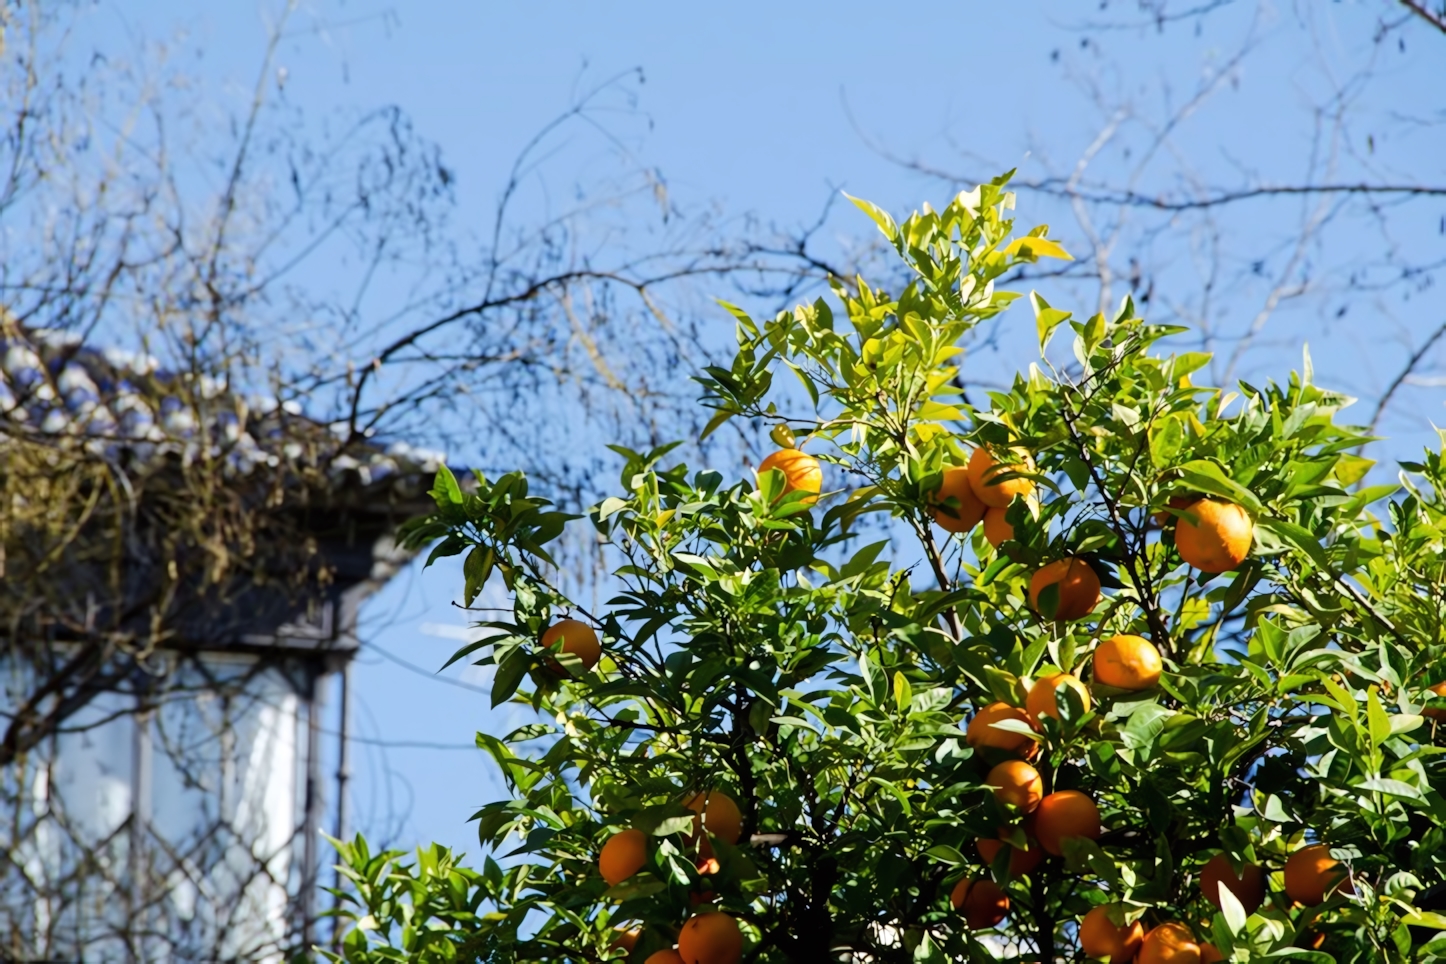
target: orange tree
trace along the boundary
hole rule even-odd
[[[545,546],[569,520],[513,475],[463,488],[445,471],[436,484],[437,513],[409,527],[409,544],[464,556],[467,604],[495,573],[516,602],[511,620],[480,624],[493,634],[456,654],[495,667],[494,698],[535,708],[539,721],[508,735],[477,734],[512,793],[475,813],[484,862],[464,871],[443,851],[371,854],[361,840],[342,846],[353,925],[340,952],[349,960],[732,962],[1427,960],[1446,953],[1441,823],[1446,814],[1435,736],[1443,621],[1443,463],[1436,452],[1402,468],[1400,485],[1368,485],[1361,432],[1336,421],[1349,399],[1313,384],[1309,367],[1278,385],[1197,386],[1207,354],[1168,350],[1174,328],[1146,323],[1127,299],[1115,316],[1077,320],[1032,294],[1041,358],[1004,389],[967,401],[958,371],[961,338],[1017,298],[994,283],[1022,261],[1069,255],[1040,228],[1015,239],[1003,178],[900,222],[862,201],[912,275],[899,292],[840,282],[833,297],[760,322],[737,310],[737,357],[699,377],[714,428],[731,417],[763,420],[782,449],[757,476],[670,464],[668,446],[646,453],[622,451],[621,489],[589,515],[617,560],[614,597],[592,612],[555,589]],[[1073,359],[1060,366],[1044,350],[1062,331],[1073,334]]]

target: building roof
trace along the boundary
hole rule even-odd
[[[399,522],[433,507],[427,494],[444,455],[402,443],[352,442],[326,424],[308,418],[294,402],[236,390],[213,375],[172,372],[149,354],[92,347],[70,333],[21,327],[0,316],[0,450],[23,441],[71,446],[130,473],[209,463],[236,490],[258,489],[257,480],[282,494],[255,511],[270,512],[310,540],[328,573],[303,594],[257,581],[253,568],[218,607],[214,601],[182,606],[176,614],[176,648],[347,650],[355,648],[355,614],[360,600],[384,584],[408,558],[389,538]],[[145,560],[127,557],[132,588],[147,583]],[[69,576],[78,591],[89,591],[97,580],[74,566]]]
[[[213,375],[170,372],[154,357],[143,353],[87,346],[73,333],[42,329],[24,329],[0,320],[0,429],[25,436],[83,439],[94,453],[145,460],[171,454],[188,461],[203,457],[220,459],[226,474],[237,477],[287,461],[325,469],[338,481],[356,481],[366,487],[394,476],[434,475],[445,454],[399,442],[342,447],[342,437],[325,425],[307,418],[298,403],[262,394],[238,392]]]

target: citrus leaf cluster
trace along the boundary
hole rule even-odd
[[[1015,238],[1006,176],[900,222],[862,201],[912,276],[898,293],[839,280],[831,297],[760,322],[736,308],[738,353],[699,377],[716,426],[733,417],[774,422],[790,456],[758,475],[670,463],[671,446],[621,454],[620,488],[589,515],[616,561],[609,599],[594,612],[556,589],[544,547],[566,521],[511,476],[466,493],[443,480],[436,513],[411,531],[443,552],[487,553],[513,592],[512,618],[478,624],[493,635],[457,654],[497,668],[497,696],[535,708],[538,721],[505,736],[478,734],[511,793],[474,814],[486,863],[464,894],[481,912],[448,946],[485,940],[488,960],[693,962],[1206,960],[1425,961],[1446,955],[1445,774],[1435,731],[1446,711],[1442,643],[1446,465],[1437,451],[1402,466],[1394,483],[1359,452],[1370,439],[1341,415],[1352,399],[1314,384],[1308,364],[1279,383],[1204,386],[1208,354],[1170,349],[1181,328],[1147,322],[1128,298],[1114,314],[1079,320],[1032,294],[1041,357],[998,390],[981,392],[961,379],[961,340],[1018,298],[995,285],[1022,261],[1068,255],[1041,227]],[[544,634],[561,619],[577,620],[601,641],[595,656]],[[468,601],[488,575],[468,568]],[[1049,349],[1072,331],[1069,358]]]

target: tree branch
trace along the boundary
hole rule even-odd
[[[1395,393],[1414,371],[1416,367],[1430,350],[1446,333],[1446,322],[1443,322],[1425,342],[1411,355],[1406,364],[1379,399],[1367,429],[1367,435],[1375,435],[1378,424]],[[1364,448],[1365,442],[1359,448]]]
[[[1433,12],[1422,3],[1415,0],[1400,0],[1401,4],[1417,16],[1446,34],[1446,5],[1439,11]]]

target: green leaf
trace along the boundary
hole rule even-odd
[[[1372,777],[1354,784],[1355,789],[1381,793],[1413,800],[1423,800],[1424,796],[1418,789],[1401,781],[1393,779],[1380,777]]]
[[[499,666],[492,683],[491,704],[494,708],[509,700],[517,690],[531,663],[529,655],[525,650],[519,647],[512,652]]]
[[[1336,479],[1344,485],[1349,486],[1359,482],[1375,464],[1374,460],[1350,454],[1345,454],[1340,456],[1336,463],[1334,471]]]
[[[449,505],[461,505],[463,501],[463,495],[455,476],[445,464],[441,464],[435,476],[431,494],[440,508]]]
[[[945,863],[957,866],[971,862],[955,848],[946,844],[938,844],[925,851],[925,855]]]
[[[1006,255],[1015,255],[1024,260],[1034,261],[1041,257],[1046,257],[1069,261],[1075,260],[1058,242],[1041,237],[1025,237],[1015,239],[1002,251]]]
[[[1240,936],[1245,930],[1248,916],[1239,900],[1229,888],[1222,885],[1218,888],[1217,896],[1220,902],[1220,909],[1232,936]]]
[[[1041,354],[1043,353],[1055,330],[1072,316],[1071,312],[1052,308],[1038,292],[1031,291],[1029,298],[1035,314]]]
[[[912,689],[908,680],[902,672],[896,671],[893,678],[893,688],[896,707],[901,713],[907,713],[912,702]]]
[[[1321,545],[1307,530],[1295,523],[1267,516],[1261,516],[1256,521],[1257,525],[1279,536],[1302,551],[1324,572],[1331,572],[1330,561]]]
[[[1208,494],[1215,495],[1240,505],[1254,516],[1259,514],[1263,508],[1258,498],[1247,489],[1230,479],[1216,463],[1202,459],[1185,463],[1179,469],[1181,480],[1191,488]]]
[[[725,407],[717,410],[706,424],[699,437],[699,441],[705,439],[735,415],[739,414],[735,408]]]
[[[1390,715],[1391,727],[1391,736],[1414,731],[1426,722],[1424,716],[1413,714],[1398,713]]]
[[[470,607],[475,598],[484,586],[492,570],[495,560],[494,550],[488,546],[476,545],[467,555],[464,560],[464,606]]]
[[[1371,741],[1374,746],[1380,746],[1391,736],[1392,730],[1390,721],[1381,704],[1375,686],[1370,686],[1367,695],[1367,720]]]
[[[849,195],[845,192],[840,192],[856,206],[863,211],[873,220],[885,237],[895,244],[899,244],[899,231],[896,222],[886,211],[869,201]]]
[[[1185,442],[1185,431],[1181,420],[1173,416],[1167,416],[1155,421],[1150,427],[1149,435],[1151,459],[1156,468],[1165,468],[1172,464],[1183,449]]]

